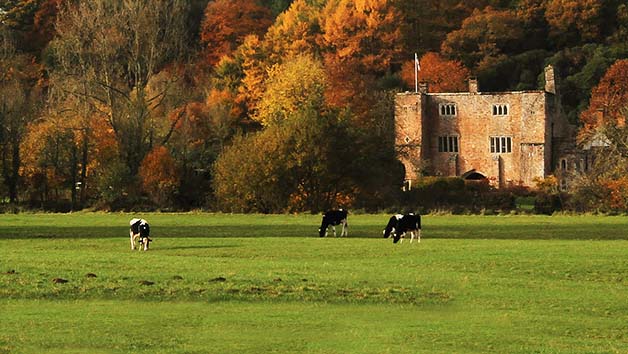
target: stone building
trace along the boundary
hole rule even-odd
[[[579,159],[575,141],[575,127],[568,123],[561,110],[552,66],[545,68],[545,90],[502,92],[480,92],[477,80],[472,78],[469,82],[469,92],[451,93],[428,93],[427,84],[421,84],[417,93],[401,93],[397,95],[395,105],[396,146],[399,160],[404,164],[406,181],[412,181],[421,175],[456,176],[471,180],[488,179],[493,185],[500,186],[515,184],[534,186],[534,178],[545,178],[562,164]]]

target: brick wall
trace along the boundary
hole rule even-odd
[[[428,175],[460,176],[473,170],[502,185],[509,182],[533,185],[534,177],[545,177],[549,170],[551,159],[551,113],[547,103],[551,96],[542,91],[523,91],[521,92],[485,93],[470,92],[464,93],[406,93],[397,95],[395,116],[396,124],[396,143],[400,153],[400,159],[406,168],[406,179],[415,179],[417,175],[416,170],[423,169]],[[491,153],[490,136],[497,137],[509,137],[511,141],[511,153]],[[458,152],[439,152],[439,137],[454,136],[458,138]],[[455,105],[455,115],[440,115],[441,105]],[[507,108],[507,114],[496,115],[492,112],[494,104]]]

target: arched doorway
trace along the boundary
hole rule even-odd
[[[484,174],[475,170],[470,170],[462,175],[461,177],[465,180],[472,181],[479,181],[484,180],[488,177]]]

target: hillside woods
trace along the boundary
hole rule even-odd
[[[622,0],[470,0],[350,0],[239,0],[138,0],[132,1],[0,0],[0,201],[3,210],[30,208],[64,211],[90,208],[110,210],[127,209],[175,210],[197,208],[243,212],[318,211],[336,206],[367,210],[467,208],[456,201],[469,194],[481,208],[507,210],[517,197],[533,197],[543,205],[562,209],[616,211],[628,210],[626,103],[628,99],[628,5]],[[426,179],[423,188],[410,195],[401,191],[403,171],[395,156],[392,95],[397,92],[415,89],[414,54],[421,60],[418,80],[428,82],[432,92],[464,91],[468,77],[477,77],[483,91],[532,90],[543,87],[543,68],[551,63],[556,69],[563,114],[580,129],[580,139],[602,136],[611,144],[603,159],[566,192],[561,194],[551,177],[538,183],[538,194],[514,186],[507,190],[459,186],[456,181]]]

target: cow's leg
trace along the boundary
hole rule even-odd
[[[148,250],[149,246],[149,242],[147,238],[145,238],[143,244],[144,245],[143,250],[146,251]]]
[[[130,236],[131,250],[135,250],[135,245],[133,232],[131,230],[130,232]]]
[[[334,237],[336,237],[336,229],[335,225],[332,225],[332,226]]]
[[[348,225],[345,220],[342,225],[342,229],[341,236],[348,236]]]
[[[417,233],[418,239],[418,243],[422,242],[421,241],[421,229],[418,229]]]
[[[410,231],[410,236],[411,238],[410,243],[413,243],[414,237],[414,231]]]

